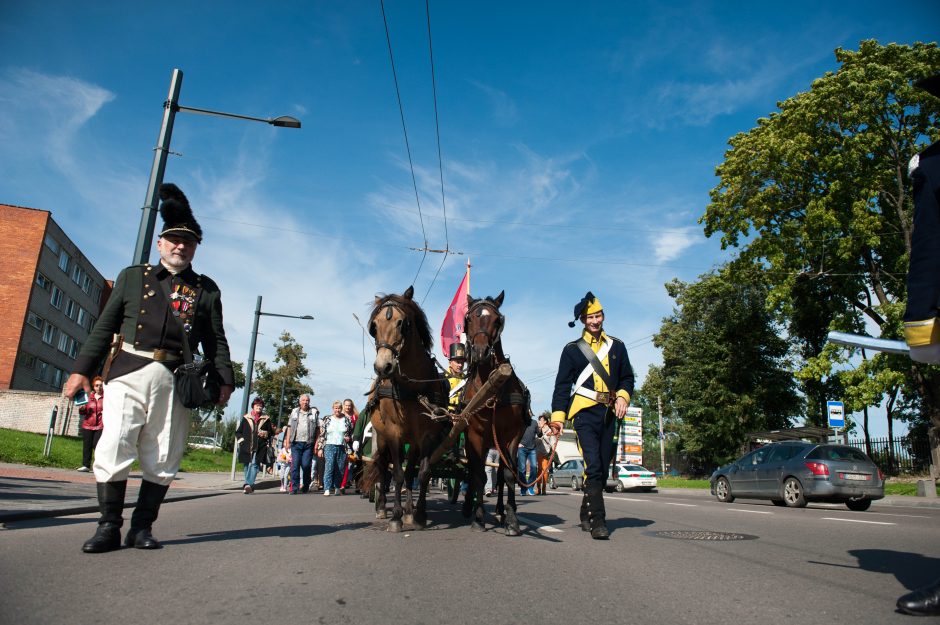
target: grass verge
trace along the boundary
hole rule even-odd
[[[0,462],[43,467],[74,469],[82,464],[82,439],[75,437],[56,435],[53,439],[50,457],[45,457],[42,453],[45,442],[45,435],[8,429],[0,428]],[[229,471],[231,467],[231,453],[189,448],[184,455],[180,468],[180,472],[222,472]],[[132,471],[139,471],[139,465],[136,461],[132,467]]]

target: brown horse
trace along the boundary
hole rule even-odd
[[[431,352],[433,344],[425,312],[413,300],[414,287],[409,287],[403,294],[377,297],[369,321],[369,332],[375,338],[376,354],[374,369],[377,377],[368,399],[374,433],[372,462],[363,484],[364,492],[371,492],[376,484],[380,484],[376,502],[376,518],[386,518],[386,495],[391,477],[395,479],[395,499],[388,531],[401,532],[403,521],[423,528],[427,523],[426,498],[429,480],[429,457],[442,437],[443,423],[430,420],[417,400],[421,395],[440,405],[446,405],[448,385],[436,367]],[[411,488],[416,473],[420,484],[417,506],[413,506]],[[402,484],[406,490],[404,511],[402,505]]]
[[[497,500],[496,516],[504,524],[507,537],[520,535],[515,499],[515,476],[512,467],[515,462],[519,442],[531,419],[528,390],[514,373],[497,393],[495,406],[484,408],[468,418],[466,434],[466,449],[468,462],[469,486],[463,508],[464,516],[471,517],[471,529],[485,530],[485,514],[483,504],[483,491],[485,479],[485,460],[488,450],[494,447],[499,450],[500,461],[498,474],[500,495]],[[491,372],[501,364],[508,361],[502,350],[501,335],[506,320],[499,310],[504,298],[504,291],[495,298],[474,299],[468,295],[468,309],[464,325],[469,347],[469,368],[462,402],[469,401],[486,381]],[[508,506],[503,517],[502,486],[504,482],[508,487]]]

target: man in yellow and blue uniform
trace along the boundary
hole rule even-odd
[[[907,279],[907,302],[904,316],[905,338],[910,348],[910,356],[914,361],[940,365],[940,141],[933,143],[913,159],[909,167],[914,191],[914,212],[909,269]],[[897,601],[897,608],[906,614],[940,616],[940,576],[934,582],[902,596]],[[940,74],[917,81],[914,85],[940,99]],[[931,423],[931,437],[940,438],[940,423],[935,417]]]
[[[614,451],[617,421],[625,416],[634,387],[635,378],[624,343],[603,330],[604,312],[600,302],[590,291],[574,308],[574,318],[584,324],[581,338],[566,345],[562,352],[552,400],[552,421],[572,420],[585,465],[584,495],[582,500],[580,516],[582,530],[589,531],[594,539],[609,539],[603,496],[607,475]],[[588,348],[606,373],[610,384],[598,373],[585,353]],[[576,326],[573,320],[568,327]]]

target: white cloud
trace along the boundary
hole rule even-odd
[[[489,101],[494,119],[500,124],[505,126],[510,125],[516,122],[518,118],[518,111],[514,100],[505,92],[475,80],[467,81],[486,95]]]
[[[701,241],[703,237],[699,229],[691,227],[681,229],[662,231],[655,234],[652,243],[655,257],[657,262],[663,263],[671,261],[681,256],[685,250]]]

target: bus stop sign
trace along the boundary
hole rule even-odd
[[[837,401],[827,401],[828,424],[830,428],[841,429],[845,427],[844,408],[843,402]]]

